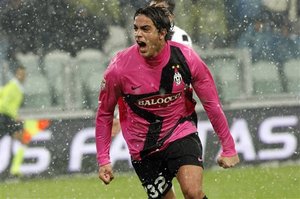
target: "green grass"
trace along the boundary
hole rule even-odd
[[[261,167],[237,168],[228,170],[220,169],[215,169],[205,170],[204,177],[204,189],[209,199],[239,199],[267,199],[300,198],[300,165],[273,167]],[[104,199],[137,199],[146,198],[146,195],[137,178],[134,173],[127,173],[125,174],[117,173],[114,181],[109,186],[105,185],[99,181],[96,175],[77,175],[48,179],[13,180],[0,183],[0,199],[9,198],[22,199],[49,198],[53,199],[64,198],[91,199],[95,198]],[[174,181],[176,193],[179,199],[182,198],[178,184]]]

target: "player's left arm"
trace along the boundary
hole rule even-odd
[[[235,144],[232,136],[231,135],[226,117],[223,111],[222,106],[219,99],[217,90],[212,76],[207,66],[195,52],[196,51],[192,51],[188,60],[192,76],[192,85],[203,106],[212,125],[214,129],[217,134],[222,146],[222,150],[221,157],[227,157],[225,158],[220,158],[225,161],[225,165],[231,165],[230,160],[233,159],[229,157],[234,157],[238,154],[235,149]]]

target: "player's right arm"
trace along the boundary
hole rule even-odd
[[[116,106],[118,98],[121,96],[120,93],[118,78],[119,76],[115,66],[116,62],[112,61],[106,71],[104,75],[104,79],[102,80],[100,92],[98,100],[98,108],[96,116],[96,121],[95,137],[97,153],[97,160],[100,167],[106,165],[110,163],[110,158],[109,153],[111,141],[112,124],[113,122],[115,106]]]

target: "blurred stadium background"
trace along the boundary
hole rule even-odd
[[[130,25],[135,8],[146,5],[147,0],[0,0],[0,86],[4,85],[12,76],[12,71],[19,62],[27,68],[28,77],[25,86],[25,99],[19,115],[24,119],[46,119],[50,121],[49,127],[35,136],[26,151],[24,161],[20,168],[23,178],[51,178],[63,175],[76,174],[97,174],[97,167],[95,158],[94,129],[94,116],[97,105],[99,88],[103,73],[110,59],[117,52],[133,43]],[[246,166],[273,165],[281,166],[287,164],[294,165],[286,176],[296,176],[281,186],[299,185],[297,190],[297,186],[291,186],[292,194],[285,198],[299,197],[300,124],[300,0],[213,0],[209,1],[199,0],[177,1],[175,13],[177,25],[189,33],[193,41],[193,47],[209,67],[217,84],[220,96],[242,161],[240,174]],[[199,131],[205,150],[206,167],[213,170],[219,149],[214,146],[217,140],[199,102]],[[113,139],[112,152],[112,160],[117,171],[123,172],[132,171],[127,150],[121,135]],[[18,143],[11,142],[10,137],[4,137],[0,142],[0,179],[4,184],[11,179],[9,172],[12,156],[10,148],[18,148]],[[57,198],[87,198],[83,196],[60,196],[58,192]],[[268,194],[259,197],[254,194],[244,198],[267,198]],[[14,195],[4,195],[4,198],[15,198]]]

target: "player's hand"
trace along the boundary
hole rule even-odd
[[[99,171],[98,175],[99,177],[106,185],[110,183],[114,178],[112,167],[112,166],[110,163],[99,167]]]
[[[233,155],[235,156],[227,157],[219,156],[217,160],[217,162],[219,165],[221,167],[225,169],[233,167],[237,164],[239,163],[239,159],[238,155]]]

